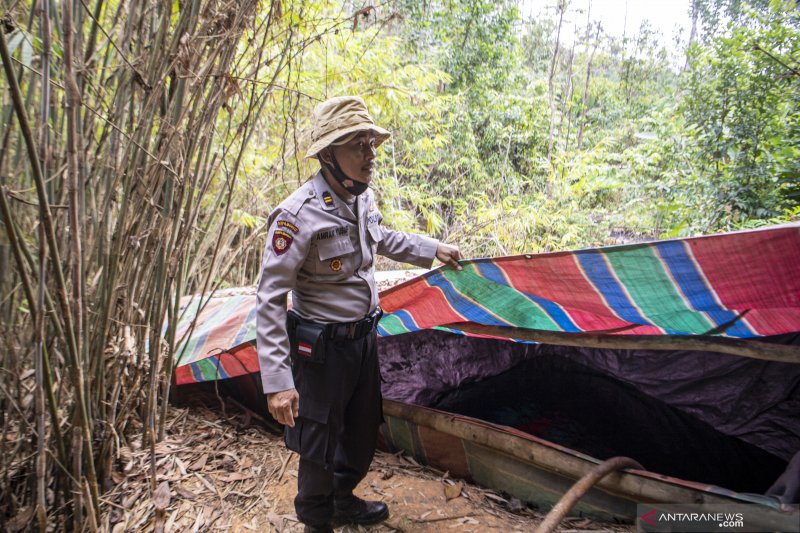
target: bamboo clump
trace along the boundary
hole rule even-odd
[[[155,460],[157,443],[163,438],[177,339],[175,329],[183,295],[212,292],[227,276],[253,263],[249,250],[264,236],[257,231],[244,234],[230,222],[245,150],[256,129],[259,113],[279,89],[278,82],[301,51],[335,26],[321,26],[305,38],[282,12],[282,3],[251,0],[123,1],[43,0],[31,2],[9,1],[0,21],[0,53],[3,65],[0,146],[0,365],[0,520],[16,531],[34,525],[34,529],[110,530],[108,501],[102,497],[114,484],[134,438],[150,449],[149,486],[163,512],[164,491]]]

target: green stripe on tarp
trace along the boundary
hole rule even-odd
[[[212,381],[220,379],[221,369],[218,363],[220,361],[215,357],[194,361],[195,368],[199,369],[204,381]]]
[[[385,329],[390,335],[397,335],[409,332],[409,329],[404,326],[398,317],[392,314],[382,316],[379,323],[381,327]]]
[[[666,271],[663,264],[651,246],[643,246],[638,248],[603,253],[617,277],[644,316],[658,326],[671,331],[691,332],[695,334],[702,334],[715,327],[701,312],[693,311]]]
[[[461,271],[447,270],[442,272],[443,276],[449,281],[458,292],[472,300],[473,304],[498,317],[516,327],[554,331],[561,331],[560,327],[537,305],[518,291],[508,286],[496,283],[480,275],[475,264],[470,264],[469,268]]]

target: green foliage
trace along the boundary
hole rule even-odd
[[[238,183],[243,212],[262,216],[316,169],[316,162],[302,159],[311,111],[318,100],[341,93],[364,96],[376,121],[393,131],[393,137],[381,147],[375,185],[386,223],[402,230],[421,231],[458,243],[469,257],[602,245],[636,239],[682,236],[793,219],[799,199],[800,131],[797,64],[798,12],[778,1],[695,0],[693,7],[700,31],[683,61],[647,23],[626,38],[605,35],[591,20],[573,45],[555,43],[557,18],[521,19],[516,3],[456,0],[398,1],[382,11],[380,7],[355,17],[325,2],[284,3],[283,23],[305,39],[320,34],[276,80],[286,92],[271,95],[259,112],[256,149],[247,155],[243,168],[246,178]],[[324,19],[335,31],[321,31],[319,21]],[[565,17],[576,17],[567,4]],[[266,55],[278,57],[277,47]]]
[[[693,143],[689,150],[697,172],[708,182],[715,197],[712,212],[705,215],[719,227],[733,227],[750,219],[766,219],[775,216],[791,205],[798,205],[797,185],[800,172],[798,124],[800,120],[800,77],[796,68],[800,33],[797,14],[779,9],[756,11],[743,6],[737,21],[728,23],[728,32],[708,45],[696,45],[690,51],[691,71],[684,84],[685,96],[681,108],[687,124],[687,132]]]

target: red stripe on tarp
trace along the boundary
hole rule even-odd
[[[222,370],[231,378],[253,373],[258,373],[260,370],[256,348],[253,343],[249,342],[240,345],[218,355],[211,356],[206,359],[207,363],[215,366],[219,364]],[[180,385],[200,382],[192,368],[192,364],[185,364],[176,368],[176,384]]]
[[[520,257],[512,257],[495,260],[496,265],[504,271],[516,290],[558,303],[572,319],[576,326],[588,333],[599,331],[614,330],[632,325],[631,323],[616,316],[582,272],[573,253],[559,253],[543,256],[534,256],[529,259]],[[659,328],[648,325],[638,325],[635,329],[625,330],[620,334],[663,334]]]
[[[201,312],[199,316],[213,316],[218,310],[221,307],[225,304],[226,299],[222,298],[212,298],[207,303]],[[191,323],[194,313],[187,313],[187,315],[181,322],[176,332],[177,337],[181,336],[191,327]],[[196,306],[196,302],[191,305]]]
[[[182,385],[189,384],[198,382],[194,377],[191,370],[190,365],[186,365],[178,366],[176,369],[176,385]]]
[[[204,341],[204,346],[217,347],[223,348],[232,344],[234,339],[242,324],[246,322],[250,309],[243,306],[233,312],[217,325],[213,329]]]
[[[759,335],[771,335],[796,330],[800,312],[800,228],[791,227],[777,229],[694,238],[686,241],[710,285],[717,295],[722,305],[737,312],[749,311],[744,317]]]
[[[227,374],[231,377],[235,377],[255,372],[260,372],[260,367],[256,348],[254,343],[247,342],[236,347],[221,354],[221,364]]]
[[[412,283],[399,290],[381,294],[381,307],[386,312],[393,312],[399,309],[403,309],[413,316],[414,320],[420,328],[429,328],[440,325],[466,321],[463,317],[454,310],[440,289],[430,286],[424,278],[418,278]]]

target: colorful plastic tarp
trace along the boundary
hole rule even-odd
[[[385,312],[378,328],[383,337],[424,329],[458,330],[458,323],[497,326],[566,333],[594,333],[608,335],[685,335],[752,339],[800,331],[800,223],[762,229],[709,236],[573,251],[462,261],[463,271],[441,267],[381,293],[381,304]],[[177,384],[223,379],[259,371],[253,342],[255,327],[255,294],[214,297],[202,308],[190,336],[178,349]],[[190,329],[199,301],[193,299],[178,326],[179,339]]]

